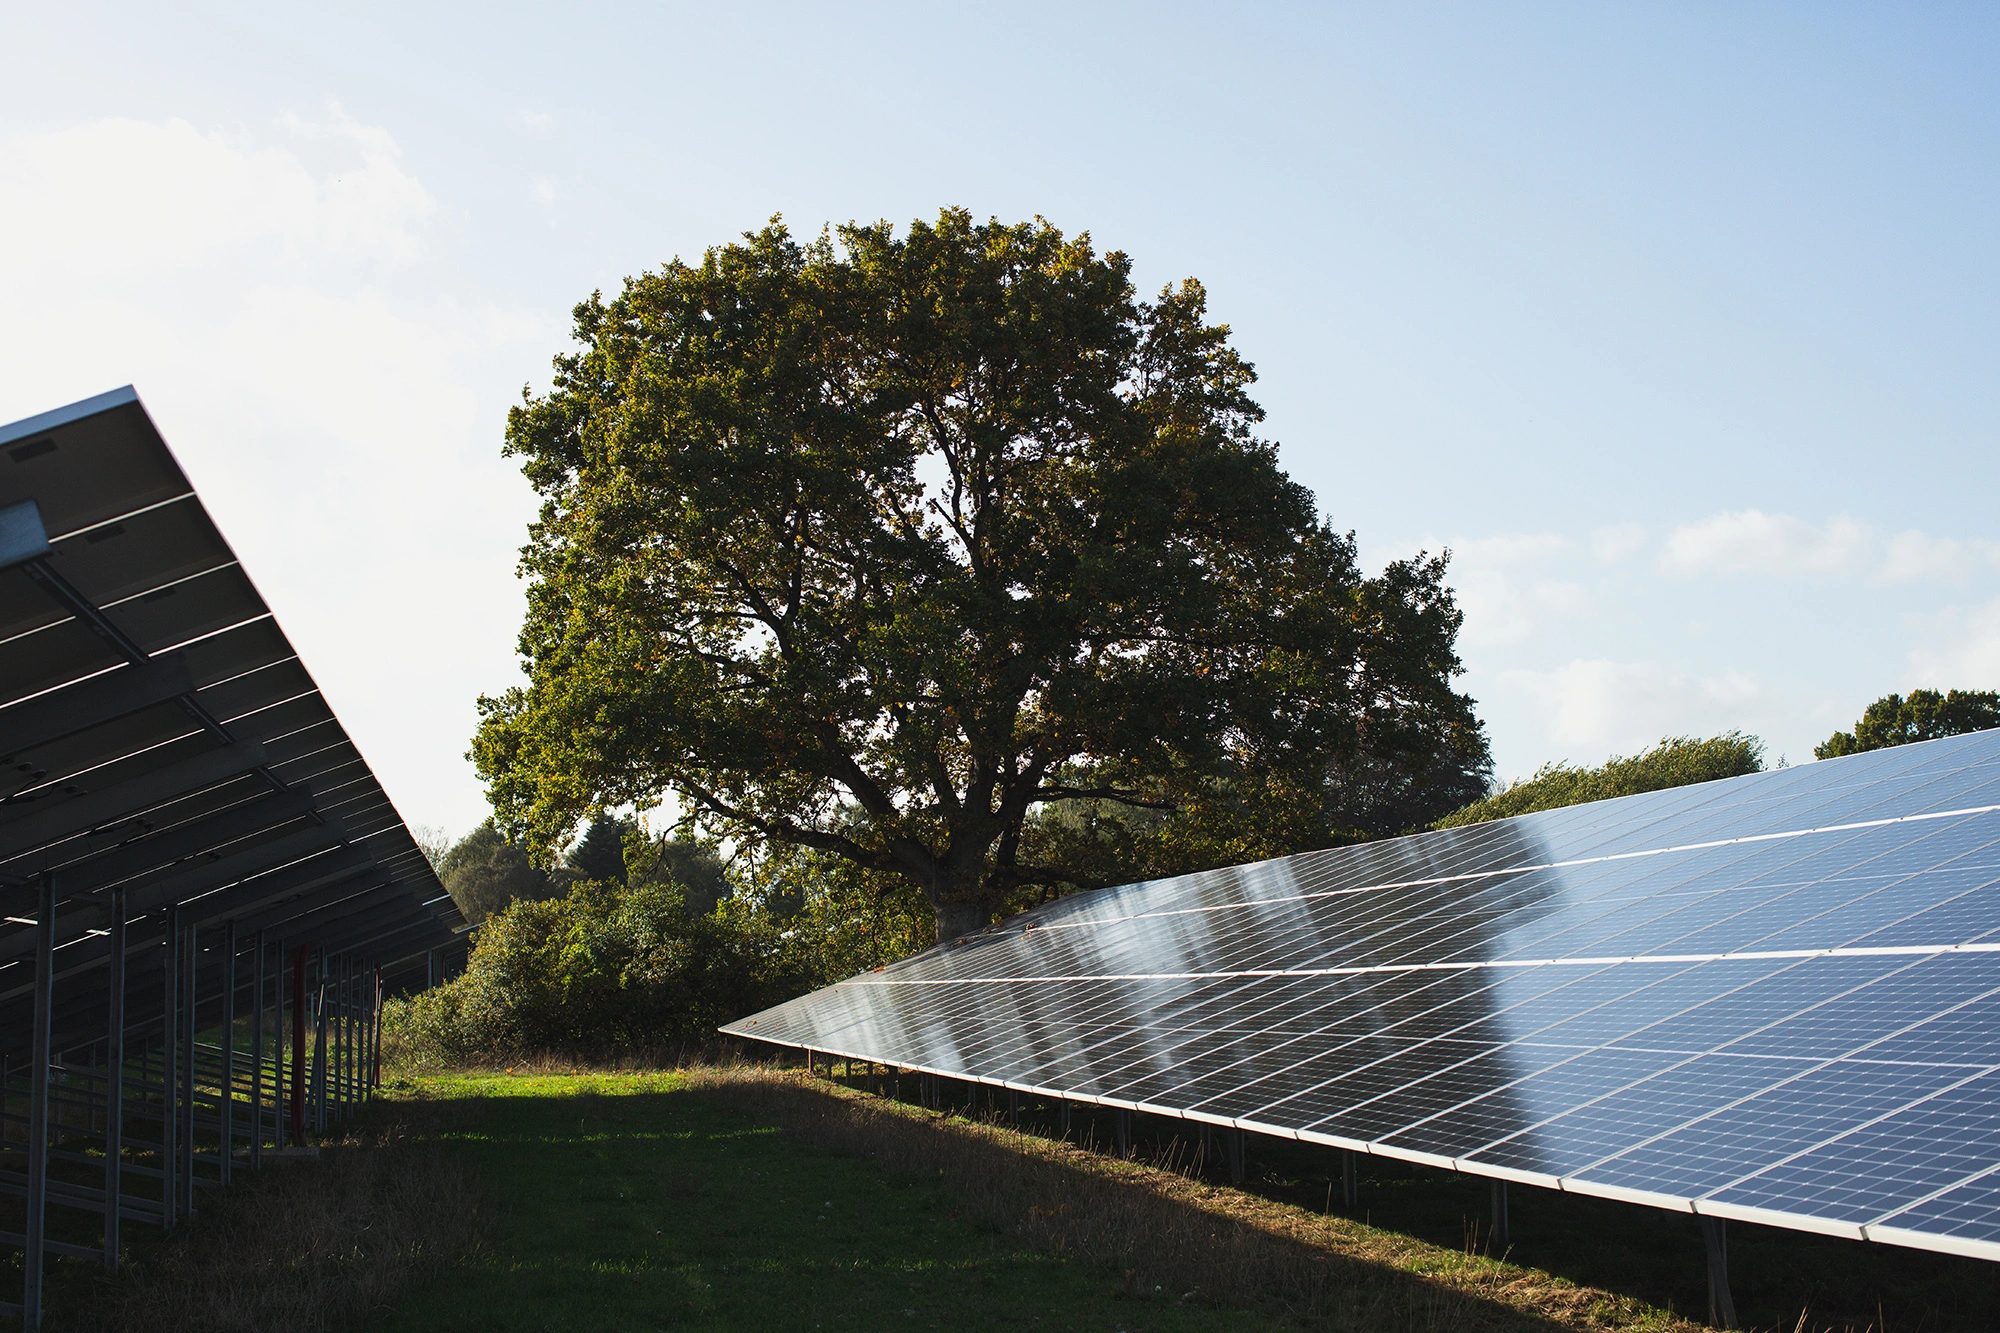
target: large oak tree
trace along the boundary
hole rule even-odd
[[[1191,280],[1139,302],[1126,259],[1039,221],[1007,226],[948,209],[934,224],[851,226],[802,245],[781,224],[630,281],[613,301],[596,296],[575,308],[576,353],[558,358],[553,389],[512,411],[506,442],[545,501],[525,552],[527,686],[484,700],[474,754],[501,821],[547,858],[591,812],[666,798],[725,835],[803,845],[909,881],[929,898],[942,940],[982,927],[1011,893],[1093,883],[1089,860],[1065,864],[1063,840],[1023,838],[1035,813],[1066,802],[1167,810],[1291,802],[1279,844],[1340,837],[1342,792],[1376,791],[1411,824],[1459,805],[1485,768],[1485,745],[1466,698],[1454,692],[1456,612],[1440,558],[1420,555],[1365,577],[1352,540],[1319,520],[1314,495],[1281,472],[1247,389],[1254,378]],[[1442,771],[1448,792],[1411,798]]]

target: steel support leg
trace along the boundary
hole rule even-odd
[[[22,1327],[32,1333],[40,1329],[45,1240],[49,1124],[48,1120],[51,1040],[55,894],[54,877],[46,872],[40,877],[37,916],[36,950],[28,1136],[26,1242],[22,1311]]]
[[[1343,1205],[1346,1210],[1351,1211],[1358,1207],[1358,1154],[1352,1150],[1342,1150],[1342,1193]]]
[[[186,958],[183,976],[182,1016],[180,1024],[183,1097],[181,1104],[182,1129],[179,1137],[181,1184],[181,1195],[184,1213],[190,1215],[196,1210],[194,1186],[195,1120],[197,1084],[196,1043],[198,1016],[199,944],[200,930],[198,923],[191,921],[185,931]]]
[[[180,1217],[178,1194],[179,1064],[180,973],[182,956],[178,908],[171,906],[166,911],[164,950],[164,985],[162,1027],[161,1109],[162,1143],[160,1163],[162,1171],[162,1213],[164,1226],[173,1227]]]
[[[1117,1150],[1120,1157],[1129,1157],[1132,1152],[1132,1113],[1129,1109],[1120,1108],[1115,1111]]]
[[[289,1078],[290,1105],[289,1110],[289,1142],[294,1148],[305,1143],[305,1085],[303,1077],[305,1061],[305,977],[307,950],[301,945],[295,950],[292,965],[292,1045]]]
[[[1072,1126],[1072,1104],[1069,1099],[1063,1098],[1060,1105],[1060,1126],[1061,1132],[1065,1139],[1070,1135]]]
[[[1721,1218],[1702,1216],[1700,1220],[1706,1249],[1709,1303],[1709,1321],[1712,1326],[1722,1329],[1736,1329],[1738,1324],[1729,1285],[1727,1267],[1726,1221]]]
[[[225,923],[223,971],[223,998],[220,1089],[221,1093],[220,1120],[221,1153],[219,1161],[220,1181],[225,1187],[230,1183],[234,1141],[235,1069],[236,965],[236,926],[233,919]]]
[[[254,1169],[260,1168],[263,1141],[265,1046],[264,1035],[265,997],[265,949],[264,932],[260,929],[255,936],[255,958],[252,971],[254,993],[252,1035],[253,1050],[250,1089],[251,1129],[248,1164]]]
[[[326,1133],[328,1081],[327,1073],[328,1037],[329,972],[327,958],[322,949],[316,978],[317,984],[312,1079],[313,1108],[312,1123],[316,1133]]]
[[[1231,1184],[1242,1184],[1245,1174],[1245,1130],[1232,1126],[1227,1132],[1228,1140],[1229,1172]]]
[[[122,1190],[122,1126],[125,1076],[125,1003],[127,932],[125,887],[112,889],[108,979],[106,1119],[103,1244],[104,1266],[109,1273],[118,1271]]]
[[[1509,1207],[1508,1185],[1506,1181],[1496,1180],[1491,1183],[1491,1208],[1490,1251],[1497,1256],[1505,1253],[1510,1244]]]

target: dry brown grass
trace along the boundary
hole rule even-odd
[[[120,1275],[51,1301],[49,1328],[66,1331],[145,1330],[149,1333],[252,1333],[272,1329],[312,1333],[348,1328],[389,1305],[414,1274],[467,1255],[477,1246],[482,1228],[479,1205],[462,1170],[446,1150],[426,1140],[440,1108],[407,1103],[369,1129],[326,1144],[318,1161],[300,1161],[241,1175],[230,1191],[207,1194],[191,1223],[139,1250]]]
[[[1219,1307],[1255,1309],[1314,1327],[1348,1330],[1693,1330],[1701,1327],[1611,1292],[1576,1285],[1477,1253],[1477,1236],[1461,1252],[1204,1182],[1170,1165],[1121,1161],[991,1124],[973,1123],[858,1093],[799,1072],[740,1066],[694,1072],[697,1091],[819,1149],[872,1158],[886,1169],[935,1177],[978,1223],[1018,1233],[1043,1250],[1116,1266],[1131,1289]]]

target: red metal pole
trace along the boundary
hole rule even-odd
[[[302,1145],[305,1140],[304,1070],[305,1066],[305,976],[308,952],[305,946],[295,949],[293,974],[292,1075],[290,1090],[290,1112],[291,1140],[294,1145]]]

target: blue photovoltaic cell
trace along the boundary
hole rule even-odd
[[[1884,1239],[2000,1259],[2000,906],[2000,808],[2000,732],[1989,732],[1457,829],[1075,895],[975,935],[728,1025],[732,1034],[1069,1097],[1215,1120],[1492,1173],[1530,1172],[1585,1191],[1634,1191],[1672,1206],[1744,1211],[1783,1224],[1879,1228]]]

